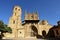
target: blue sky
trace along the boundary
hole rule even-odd
[[[55,25],[56,25],[56,23],[59,19],[60,21],[60,0],[0,0],[0,20],[1,20],[6,24],[8,24],[9,19],[12,14],[13,7],[16,5],[18,5],[22,7],[22,20],[24,20],[24,14],[25,10],[31,12],[35,12],[37,9],[38,12],[40,21],[44,19],[48,21],[50,24]]]

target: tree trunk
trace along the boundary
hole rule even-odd
[[[1,33],[0,38],[1,40],[4,36],[2,32]]]

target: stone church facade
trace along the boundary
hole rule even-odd
[[[21,18],[22,14],[22,8],[19,6],[14,6],[14,8],[12,14],[12,15],[9,20],[8,27],[11,27],[12,29],[12,33],[11,34],[7,33],[5,35],[7,39],[7,37],[10,38],[36,38],[35,34],[43,35],[41,34],[43,33],[41,32],[46,31],[46,35],[47,34],[49,30],[52,26],[53,25],[51,25],[45,20],[40,21],[38,16],[38,12],[32,13],[25,13],[23,24],[21,19],[22,17]]]

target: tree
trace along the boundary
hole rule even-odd
[[[4,34],[2,33],[8,33],[6,32],[11,33],[12,33],[12,29],[5,24],[4,25],[3,21],[0,21],[0,31],[1,35],[0,33],[0,38],[1,40],[3,36],[4,38]]]

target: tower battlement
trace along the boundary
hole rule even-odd
[[[25,13],[25,19],[23,20],[39,20],[38,13]]]

